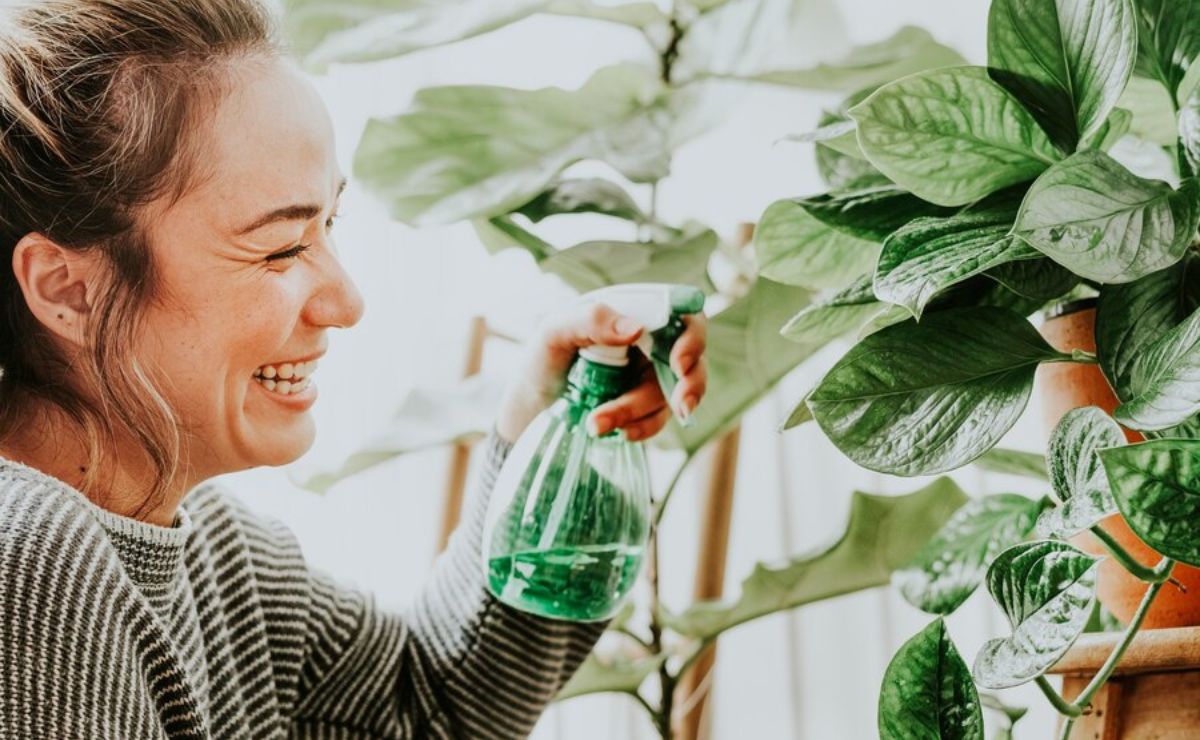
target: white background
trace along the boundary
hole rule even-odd
[[[323,497],[297,488],[289,477],[333,466],[385,424],[404,392],[415,385],[441,385],[459,373],[468,320],[479,312],[505,330],[521,335],[541,313],[561,307],[572,293],[538,272],[527,255],[513,251],[490,257],[465,226],[413,230],[389,221],[382,205],[350,181],[337,230],[341,256],[365,297],[367,310],[361,325],[332,336],[331,349],[314,378],[322,392],[315,410],[319,436],[313,449],[290,470],[263,469],[227,476],[226,481],[257,510],[280,518],[297,533],[311,562],[376,593],[382,605],[399,609],[418,593],[434,552],[447,454],[443,449],[418,453],[349,479]],[[756,621],[722,637],[711,705],[714,738],[874,738],[877,689],[887,662],[902,643],[930,620],[887,588]],[[925,480],[891,480],[856,469],[811,426],[778,436],[775,425],[842,349],[835,346],[799,370],[745,417],[726,589],[731,595],[756,561],[782,559],[826,544],[841,531],[853,488],[900,494],[923,485]],[[595,68],[623,59],[648,57],[642,38],[622,27],[563,18],[536,17],[479,39],[372,66],[338,67],[315,81],[332,111],[343,168],[350,174],[353,151],[367,118],[400,112],[416,89],[438,84],[489,83],[519,87],[578,86]],[[698,217],[728,237],[741,221],[754,221],[773,199],[820,190],[808,145],[778,142],[781,137],[812,128],[821,108],[833,105],[837,96],[759,87],[729,102],[728,117],[717,130],[691,142],[678,153],[671,177],[663,183],[658,209],[668,222]],[[975,63],[985,62],[986,0],[838,0],[846,34],[854,44],[881,39],[904,24],[922,25]],[[640,710],[626,697],[581,698],[550,709],[534,735],[539,739],[655,738]],[[668,514],[663,536],[663,597],[677,609],[689,602],[696,545],[698,480],[688,475]],[[949,625],[968,664],[984,639],[1004,633],[1003,619],[984,593],[977,593]],[[1052,716],[1035,689],[1007,692],[1006,701],[1035,707],[1017,729],[1017,738],[1050,737]],[[973,494],[1028,487],[1020,481],[968,471],[955,477]],[[1007,446],[1039,450],[1044,438],[1033,407],[1006,442]],[[503,372],[511,362],[513,351],[490,344],[486,367]],[[659,454],[654,471],[659,487],[677,458]],[[573,226],[560,243],[597,236]],[[826,38],[837,42],[839,29],[829,28]]]

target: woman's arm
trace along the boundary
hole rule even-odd
[[[308,640],[292,727],[298,737],[328,737],[331,730],[340,730],[350,736],[393,737],[526,738],[548,704],[588,654],[607,623],[574,623],[542,618],[517,611],[499,602],[487,591],[479,559],[484,518],[493,482],[512,445],[493,431],[482,444],[483,462],[479,481],[464,509],[465,516],[435,566],[431,579],[412,608],[404,615],[389,615],[376,610],[369,597],[341,588],[321,573],[311,574],[312,599],[306,617]]]

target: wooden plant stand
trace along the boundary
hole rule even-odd
[[[1200,627],[1141,630],[1130,646],[1117,668],[1093,701],[1091,711],[1076,721],[1069,740],[1194,740],[1200,737]],[[1111,652],[1120,637],[1119,633],[1085,634],[1049,673],[1063,676],[1063,697],[1071,701],[1080,693]]]

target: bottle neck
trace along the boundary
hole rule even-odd
[[[567,374],[567,389],[564,396],[572,406],[585,413],[608,401],[616,398],[631,388],[631,366],[613,366],[578,357]]]

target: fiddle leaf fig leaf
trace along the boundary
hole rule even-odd
[[[754,244],[760,275],[782,283],[817,289],[841,286],[874,265],[879,253],[879,244],[832,227],[809,214],[805,208],[794,200],[781,200],[772,204],[763,214],[755,231]]]
[[[997,0],[991,4],[988,27],[988,54],[990,75],[1020,99],[1063,151],[1072,151],[1080,139],[1088,137],[1101,128],[1130,78],[1137,56],[1137,28],[1131,0]]]
[[[797,203],[816,219],[840,231],[862,239],[879,242],[901,226],[918,217],[945,215],[949,213],[949,209],[930,204],[891,184],[873,186],[862,190],[828,194],[797,199]]]
[[[1124,433],[1112,418],[1099,407],[1090,406],[1071,410],[1061,419],[1051,435],[1047,453],[1053,488],[1062,504],[1047,511],[1039,518],[1037,529],[1039,536],[1066,538],[1092,526],[1118,510],[1097,452],[1101,449],[1119,446],[1125,443]]]
[[[709,601],[696,603],[680,614],[664,614],[665,625],[684,635],[702,639],[715,636],[733,627],[756,618],[817,601],[887,584],[894,570],[908,562],[929,539],[968,498],[949,478],[941,478],[916,492],[899,496],[881,496],[860,492],[853,493],[848,522],[844,532],[835,544],[818,552],[798,557],[778,566],[759,563],[743,582],[740,594],[732,601]]]
[[[996,689],[1012,687],[1037,678],[1058,661],[1083,631],[1093,610],[1099,560],[1065,543],[1053,541],[1039,541],[1014,546],[1002,553],[993,561],[987,576],[989,591],[1007,616],[1014,632],[1008,638],[988,640],[977,656],[973,672],[976,683],[985,688]]]
[[[1126,283],[1177,263],[1190,245],[1200,221],[1200,192],[1194,180],[1187,181],[1178,192],[1165,183],[1137,177],[1102,151],[1088,150],[1079,152],[1046,171],[1030,188],[1015,222],[1014,233],[1047,256],[1082,277],[1105,283]]]
[[[890,662],[884,677],[879,700],[878,724],[880,740],[984,740],[984,727],[979,698],[968,668],[950,639],[943,620],[939,618],[905,643]]]
[[[1191,565],[1200,566],[1200,542],[1195,535],[1200,509],[1200,439],[1163,439],[1101,451],[1100,455],[1119,509],[1135,533],[1155,550],[1166,556]]]
[[[995,445],[1022,413],[1031,392],[1034,374],[1038,363],[1067,358],[1050,347],[1026,319],[1006,309],[987,306],[943,310],[929,315],[919,323],[907,322],[882,329],[859,342],[827,373],[808,400],[815,419],[833,443],[859,465],[880,472],[909,476],[948,471],[970,462]]]
[[[355,155],[354,171],[367,187],[387,203],[393,216],[412,226],[450,223],[461,219],[501,215],[532,201],[571,164],[588,159],[604,160],[628,178],[641,183],[661,178],[667,172],[671,99],[653,71],[630,63],[601,68],[577,91],[550,88],[526,90],[492,86],[467,85],[426,88],[415,94],[410,111],[392,118],[370,120]]]
[[[1182,323],[1172,329],[1149,347],[1133,366],[1130,381],[1134,395],[1116,409],[1115,416],[1120,423],[1130,428],[1145,431],[1159,431],[1185,423],[1200,411],[1200,309]]]
[[[574,675],[560,691],[555,700],[560,701],[592,693],[613,692],[636,694],[639,688],[646,678],[657,671],[662,664],[671,656],[667,653],[629,657],[619,656],[600,656],[595,652],[591,652],[586,658]]]
[[[976,467],[989,472],[1027,477],[1039,480],[1049,481],[1049,474],[1044,456],[1040,454],[1010,449],[993,448],[973,462]]]
[[[952,67],[911,75],[884,86],[848,112],[857,125],[859,145],[871,163],[900,187],[931,203],[948,206],[966,205],[1001,188],[1033,179],[1061,156],[1028,111],[979,67]]]
[[[1024,540],[1033,529],[1036,519],[1047,503],[1045,499],[1036,500],[1015,494],[998,494],[971,501],[958,510],[908,565],[895,573],[893,580],[909,603],[929,613],[943,615],[951,614],[971,595],[982,581],[990,563],[1002,551]]]
[[[1200,56],[1200,8],[1193,2],[1178,2],[1174,0],[1138,0],[1136,4],[1139,12],[1140,27],[1138,37],[1142,53],[1139,66],[1141,71],[1159,80],[1172,97],[1181,93],[1182,83],[1189,70]]]
[[[307,67],[320,72],[333,62],[364,62],[388,58],[465,39],[511,24],[545,8],[550,0],[336,0],[283,0],[283,21],[291,50],[303,59]]]
[[[1104,286],[1100,291],[1097,304],[1096,331],[1097,352],[1102,370],[1120,399],[1131,400],[1140,390],[1133,387],[1133,368],[1145,356],[1152,345],[1200,308],[1200,255],[1191,250],[1175,265],[1128,283]]]

